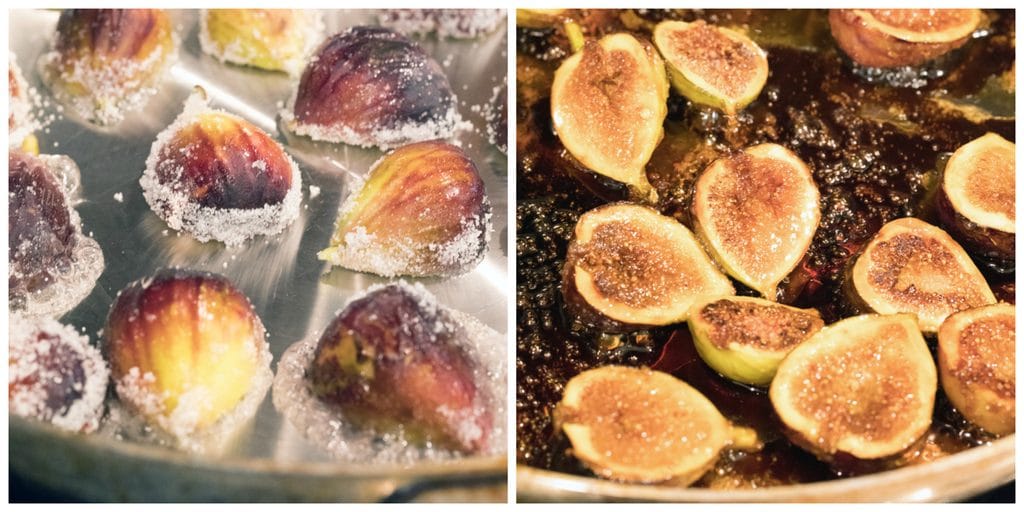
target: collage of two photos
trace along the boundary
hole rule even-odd
[[[8,402],[8,502],[286,503],[327,502],[1015,502],[1015,11],[1010,9],[538,9],[499,5],[484,9],[9,9],[8,15]]]

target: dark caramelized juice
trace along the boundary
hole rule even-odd
[[[808,254],[780,287],[780,301],[818,309],[829,323],[850,315],[838,292],[846,263],[887,221],[912,215],[935,223],[930,201],[945,157],[957,147],[990,131],[1015,141],[1013,104],[1014,11],[989,11],[987,24],[968,45],[921,68],[885,73],[856,67],[833,45],[825,11],[630,11],[596,10],[573,13],[589,38],[626,30],[647,41],[654,22],[670,18],[740,27],[767,51],[771,74],[758,99],[735,117],[727,117],[671,93],[664,138],[647,166],[647,176],[659,193],[659,210],[693,228],[689,213],[694,181],[706,165],[725,152],[770,141],[792,149],[812,170],[821,195],[822,219]],[[644,365],[669,372],[695,386],[735,423],[756,428],[767,444],[761,452],[750,454],[726,450],[716,467],[695,485],[716,488],[761,487],[845,477],[929,461],[992,440],[963,420],[939,391],[932,426],[924,438],[901,456],[874,462],[839,460],[828,466],[786,440],[765,391],[729,382],[702,363],[684,324],[613,337],[587,328],[565,313],[559,288],[566,248],[579,215],[595,206],[626,197],[626,190],[582,168],[560,143],[551,126],[549,97],[553,72],[570,50],[561,31],[517,29],[517,58],[517,459],[523,465],[583,475],[591,474],[572,457],[567,439],[552,428],[551,413],[567,380],[586,369],[607,364]],[[999,300],[1014,301],[1014,266],[977,261]],[[739,294],[754,294],[737,283]]]

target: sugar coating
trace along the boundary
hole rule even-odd
[[[217,240],[229,246],[236,246],[257,235],[275,235],[281,232],[299,216],[302,185],[301,174],[295,162],[275,140],[275,145],[285,157],[292,171],[291,187],[280,203],[265,205],[259,208],[221,208],[201,206],[187,192],[175,190],[172,186],[161,184],[156,172],[162,149],[179,131],[194,122],[200,115],[211,112],[223,114],[236,119],[241,119],[222,110],[210,108],[204,92],[200,89],[186,100],[183,111],[174,122],[158,135],[153,145],[140,181],[144,196],[151,209],[173,229],[190,233],[201,242]],[[253,165],[266,164],[259,160]]]
[[[284,49],[275,45],[264,35],[254,28],[251,37],[263,44],[266,49],[271,52],[273,59],[282,63],[283,71],[294,77],[300,75],[304,68],[307,57],[313,53],[323,36],[325,29],[322,12],[314,10],[294,10],[295,15],[303,18],[305,29],[302,33],[291,35],[295,37],[303,37],[304,47],[300,54],[294,55],[288,55],[284,53]],[[224,45],[214,42],[210,36],[208,24],[208,9],[201,9],[199,19],[199,40],[203,51],[223,63],[231,63],[247,65],[253,65],[251,52],[244,49],[244,45],[241,41],[233,40],[230,44]]]
[[[407,35],[425,35],[436,32],[439,37],[470,39],[492,32],[498,28],[505,17],[505,9],[389,9],[378,16],[380,24]]]
[[[14,96],[13,91],[9,91],[9,147],[17,147],[21,145],[25,138],[37,129],[42,127],[40,122],[36,118],[33,112],[33,105],[38,104],[38,92],[33,88],[29,87],[17,63],[16,57],[13,53],[9,53],[9,73],[13,75],[18,94]]]
[[[70,224],[74,229],[77,240],[68,265],[62,268],[52,269],[53,281],[47,286],[23,296],[11,297],[10,308],[27,317],[60,316],[72,309],[88,296],[94,287],[105,267],[103,253],[97,242],[92,238],[83,234],[81,220],[73,205],[78,202],[77,194],[80,184],[80,172],[74,161],[64,155],[39,155],[38,157],[55,176],[64,190]],[[14,277],[20,277],[12,265],[9,269],[9,274]],[[18,248],[9,247],[11,253],[17,252]],[[29,239],[24,244],[33,243]]]
[[[315,332],[295,343],[282,355],[274,381],[272,396],[275,407],[302,435],[338,460],[374,463],[407,463],[425,460],[445,460],[465,457],[462,453],[430,445],[420,446],[405,438],[404,432],[380,434],[348,422],[343,411],[320,400],[313,393],[306,375],[312,366],[320,333]],[[445,307],[420,283],[411,284],[399,280],[397,283],[375,285],[349,299],[349,303],[387,286],[396,285],[417,299],[418,305],[429,316],[441,309],[455,325],[437,324],[438,333],[450,329],[460,331],[452,337],[473,361],[473,380],[482,395],[477,407],[487,408],[495,419],[491,433],[480,455],[504,454],[507,448],[505,422],[506,371],[505,337],[471,316]],[[479,426],[469,416],[457,419],[460,438],[469,439],[479,437]],[[443,407],[437,411],[443,415],[452,414]]]
[[[96,430],[100,424],[109,376],[109,370],[98,349],[90,345],[88,337],[79,333],[71,326],[62,324],[51,317],[31,319],[15,314],[9,317],[9,410],[11,414],[47,421],[59,428],[75,432],[89,433]],[[74,384],[74,391],[81,395],[64,408],[56,410],[48,403],[49,396],[44,386],[47,382],[59,384],[70,376],[62,373],[63,368],[54,368],[44,359],[52,357],[57,343],[81,365],[84,382]],[[33,385],[23,385],[24,380],[33,380]]]
[[[178,56],[179,38],[176,33],[171,33],[172,43],[170,53],[165,53],[164,47],[159,45],[142,60],[130,59],[115,59],[100,67],[93,67],[87,62],[69,61],[63,67],[60,54],[55,50],[42,55],[39,62],[40,74],[56,98],[85,120],[104,126],[117,124],[130,112],[140,110],[157,91],[166,71],[176,63]],[[75,94],[68,90],[65,84],[80,84],[86,94]],[[53,46],[56,47],[56,36]]]

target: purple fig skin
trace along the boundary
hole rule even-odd
[[[494,421],[489,409],[482,407],[482,391],[474,380],[474,362],[456,340],[462,333],[453,318],[444,310],[433,305],[424,306],[421,300],[398,285],[387,285],[348,305],[331,323],[320,338],[309,374],[314,394],[325,401],[340,406],[354,420],[376,425],[403,424],[405,429],[425,436],[436,444],[449,445],[467,453],[478,452],[487,445]]]
[[[994,260],[1002,262],[1013,262],[1015,258],[1015,234],[981,226],[971,221],[955,210],[944,188],[940,189],[936,195],[936,212],[943,228],[971,254],[989,260]]]
[[[448,132],[454,129],[454,120],[451,115],[455,108],[455,96],[441,67],[418,44],[393,31],[378,27],[357,26],[331,37],[321,45],[300,79],[293,110],[294,119],[298,124],[348,132],[354,139],[392,146],[413,140],[401,133],[403,127],[432,123],[445,124]],[[390,137],[376,136],[386,131],[396,131]],[[356,143],[356,140],[338,140],[334,142]],[[371,139],[387,138],[378,142]]]
[[[53,281],[54,271],[70,263],[77,241],[75,229],[71,222],[67,199],[59,182],[44,162],[29,154],[13,149],[9,154],[9,286],[9,296],[14,297],[41,289]]]

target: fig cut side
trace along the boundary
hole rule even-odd
[[[788,353],[823,327],[824,323],[817,311],[813,309],[799,309],[758,298],[737,296],[716,298],[699,301],[691,308],[687,322],[699,355],[713,369],[727,378],[738,382],[759,386],[768,386],[775,374],[778,366]]]
[[[922,331],[933,334],[945,318],[955,312],[997,302],[985,279],[967,254],[950,236],[940,229],[915,218],[902,218],[887,223],[866,246],[854,264],[844,284],[845,294],[855,309],[885,314],[914,313]]]
[[[690,23],[678,21],[663,21],[654,28],[653,37],[654,43],[667,63],[669,80],[676,91],[694,102],[720,109],[731,116],[751,102],[758,96],[768,77],[768,64],[765,52],[755,43],[743,34],[726,28],[709,25],[702,21]]]
[[[967,420],[996,435],[1012,434],[1015,430],[1015,306],[1003,303],[963,311],[950,316],[941,326],[938,332],[938,361],[942,386],[950,400]]]
[[[684,321],[693,302],[702,296],[732,295],[734,290],[728,278],[721,274],[703,251],[693,234],[682,224],[647,207],[624,203],[615,203],[594,209],[582,215],[575,228],[574,238],[570,243],[563,272],[563,292],[570,312],[584,323],[597,326],[610,333],[633,330],[638,327],[667,325]]]
[[[982,22],[982,12],[976,9],[832,9],[828,15],[832,34],[840,48],[855,62],[864,66],[880,68],[890,68],[921,65],[964,45]]]
[[[791,440],[826,462],[841,454],[867,460],[893,456],[908,448],[926,432],[930,425],[937,387],[936,367],[912,314],[896,315],[865,315],[848,318],[824,328],[793,350],[781,364],[770,388],[770,399]]]
[[[624,482],[645,483],[669,482],[675,485],[688,485],[697,479],[713,465],[722,449],[732,443],[733,428],[708,399],[686,383],[668,374],[647,369],[618,366],[605,366],[586,371],[573,378],[566,384],[562,399],[554,412],[556,426],[565,432],[573,447],[573,454],[600,477]]]
[[[598,41],[588,41],[582,50],[565,60],[555,73],[552,85],[551,102],[553,125],[563,145],[582,165],[596,173],[628,185],[635,199],[653,203],[657,196],[646,176],[645,167],[663,136],[663,122],[667,114],[668,82],[663,62],[654,49],[641,43],[631,35],[619,33],[607,36]]]
[[[728,274],[757,291],[770,300],[776,300],[778,284],[794,269],[809,247],[820,220],[819,193],[809,168],[795,154],[777,144],[761,144],[716,160],[703,172],[696,184],[693,210],[696,230],[711,254]]]

